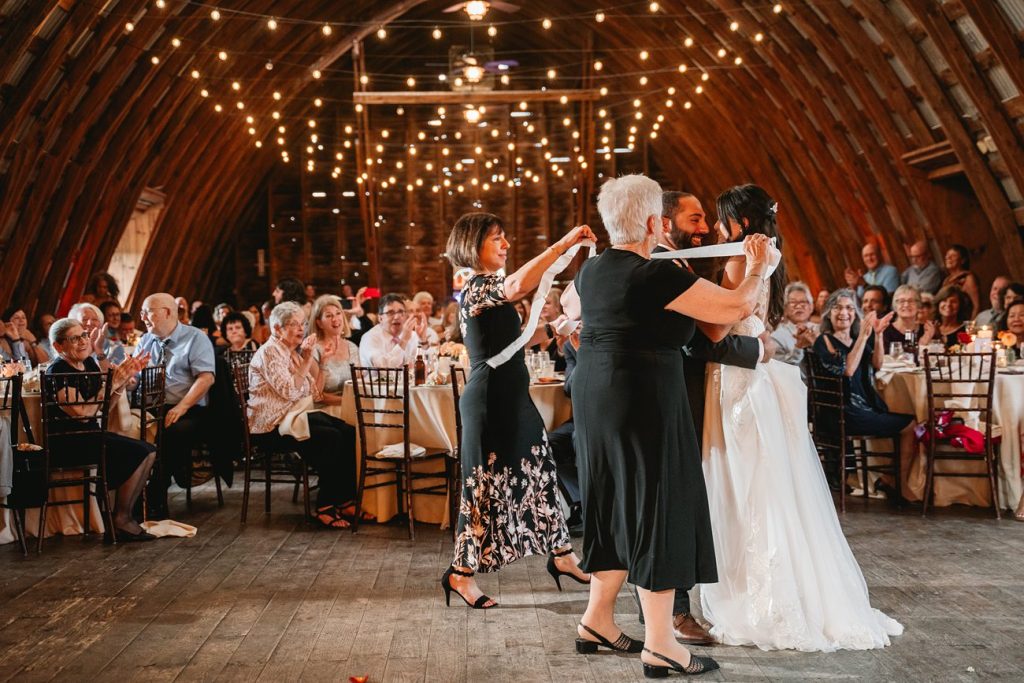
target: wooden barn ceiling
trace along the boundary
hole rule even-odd
[[[641,98],[647,116],[635,155],[646,154],[665,185],[694,192],[711,208],[717,192],[736,183],[756,181],[777,196],[788,253],[800,275],[815,284],[839,283],[845,266],[859,263],[859,247],[867,236],[878,236],[897,265],[906,266],[902,244],[924,237],[939,247],[958,241],[973,248],[984,276],[1003,271],[1024,279],[1024,144],[1024,0],[789,0],[777,11],[764,0],[667,0],[652,13],[648,2],[610,6],[599,23],[595,2],[523,2],[517,14],[491,13],[476,30],[477,40],[493,45],[497,56],[520,61],[517,87],[538,87],[547,68],[558,68],[558,87],[579,88],[586,74],[609,89],[607,105],[618,116],[631,115],[633,98]],[[0,299],[35,312],[55,310],[67,287],[77,296],[89,274],[106,266],[144,187],[164,192],[167,204],[142,264],[137,292],[163,290],[204,295],[214,286],[272,173],[281,166],[273,110],[288,122],[288,145],[295,144],[318,96],[350,112],[353,84],[352,45],[363,40],[370,90],[400,90],[410,75],[433,88],[450,44],[465,30],[464,14],[443,14],[447,0],[203,0],[0,0]],[[654,139],[646,135],[656,112],[665,116]],[[253,115],[258,131],[250,136],[244,117]],[[446,32],[439,42],[429,36],[435,24]],[[489,39],[482,28],[492,22],[498,34]]]

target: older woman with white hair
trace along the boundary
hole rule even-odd
[[[662,191],[657,182],[638,174],[607,181],[601,189],[597,206],[612,247],[586,262],[562,300],[568,317],[584,321],[572,394],[583,501],[584,532],[582,568],[592,574],[589,603],[578,628],[577,652],[595,652],[598,644],[617,651],[640,652],[645,676],[664,676],[671,670],[692,675],[719,668],[714,659],[692,655],[673,635],[674,592],[717,580],[715,550],[701,460],[685,388],[681,348],[690,340],[697,324],[713,342],[722,339],[733,325],[753,312],[768,264],[769,244],[766,235],[752,235],[743,242],[747,260],[746,276],[735,290],[724,289],[666,260],[651,260],[651,252],[662,229]],[[614,619],[615,601],[626,578],[638,587],[645,626],[645,640],[641,644],[622,633]]]
[[[100,364],[108,360],[116,366],[125,360],[126,354],[123,346],[119,340],[111,338],[108,332],[109,327],[106,323],[102,311],[93,303],[81,302],[72,306],[69,312],[68,317],[79,322],[88,334],[93,346],[93,352]]]
[[[927,346],[934,338],[938,329],[936,322],[932,320],[927,320],[922,323],[918,323],[918,317],[922,302],[922,294],[920,289],[912,285],[900,285],[893,294],[893,311],[895,315],[891,323],[883,332],[884,349],[888,349],[891,343],[904,343],[909,335],[917,346],[922,347]]]
[[[771,335],[777,346],[774,358],[788,364],[800,366],[802,378],[807,381],[802,365],[806,349],[812,346],[819,333],[818,325],[810,321],[814,306],[814,299],[810,289],[804,282],[797,281],[789,283],[784,289],[784,301],[783,318],[773,331]]]
[[[145,531],[132,516],[132,511],[155,461],[155,447],[143,441],[108,432],[103,437],[106,454],[106,484],[115,494],[115,501],[112,509],[114,528],[111,532],[118,542],[147,541],[156,538]],[[95,398],[103,388],[95,375],[84,374],[105,371],[110,367],[106,361],[101,365],[93,355],[96,334],[90,334],[78,320],[66,318],[53,322],[48,335],[58,357],[46,370],[46,375],[59,376],[47,391],[53,390],[58,395],[46,397],[63,401]],[[67,406],[68,419],[76,418],[74,425],[59,418],[50,426],[47,438],[51,461],[75,465],[98,461],[99,454],[90,452],[98,449],[101,443],[87,434],[66,434],[70,430],[99,429],[99,424],[82,423],[81,418],[90,418],[97,410],[97,406]],[[144,353],[118,364],[112,375],[111,400],[116,400],[132,382],[134,375],[147,365],[150,356]]]
[[[302,440],[280,433],[279,428],[288,413],[300,409],[322,393],[324,374],[322,364],[329,361],[337,351],[332,341],[323,341],[319,364],[314,356],[317,339],[314,335],[304,339],[306,317],[303,306],[288,300],[275,306],[270,317],[271,337],[254,355],[249,367],[250,393],[248,408],[250,431],[256,445],[269,451],[296,451],[318,471],[318,496],[316,518],[322,525],[333,528],[349,528],[347,517],[354,511],[355,481],[355,431],[349,424],[322,412],[307,413],[309,438]]]

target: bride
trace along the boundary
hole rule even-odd
[[[701,586],[702,610],[719,642],[730,645],[755,645],[763,650],[786,649],[830,652],[839,649],[868,649],[888,646],[890,636],[902,634],[902,625],[870,606],[866,582],[843,534],[825,478],[807,428],[806,390],[797,367],[772,360],[752,370],[729,366],[709,365],[703,458],[720,582]],[[778,238],[776,222],[777,203],[760,187],[746,184],[724,192],[717,200],[720,231],[727,241],[741,240],[746,234],[761,233]],[[734,334],[757,336],[781,317],[785,272],[781,262],[762,294],[760,305],[754,314],[732,328]],[[722,286],[735,289],[745,276],[743,259],[732,258],[726,263]]]

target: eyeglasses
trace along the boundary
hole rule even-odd
[[[75,344],[82,341],[89,341],[89,337],[87,333],[81,333],[83,334],[72,336],[68,336],[61,339],[61,343],[68,343]]]
[[[142,308],[140,312],[143,316],[144,315],[150,316],[157,311],[162,310],[166,310],[169,314],[172,309],[165,307],[159,307],[152,309]]]
[[[896,298],[893,302],[895,306],[910,305],[920,303],[916,299],[912,298]]]
[[[799,301],[787,301],[785,305],[796,307],[808,307],[812,305],[810,301],[801,300]]]
[[[403,310],[394,310],[392,311],[385,311],[380,315],[384,316],[391,317],[403,316],[407,314],[407,311]]]

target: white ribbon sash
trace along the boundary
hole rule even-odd
[[[579,251],[581,247],[585,246],[589,248],[588,258],[592,258],[596,252],[596,244],[590,240],[585,240],[565,251],[542,275],[541,281],[532,299],[530,315],[521,335],[500,352],[485,362],[492,368],[496,368],[506,362],[531,339],[538,326],[543,303],[549,293],[555,277],[566,268]]]
[[[690,260],[695,259],[740,256],[744,255],[743,242],[732,242],[721,244],[655,253],[651,255],[651,259],[677,259]],[[781,252],[775,248],[775,238],[770,239],[769,260],[768,266],[764,275],[764,280],[768,280],[778,265],[781,259]]]

